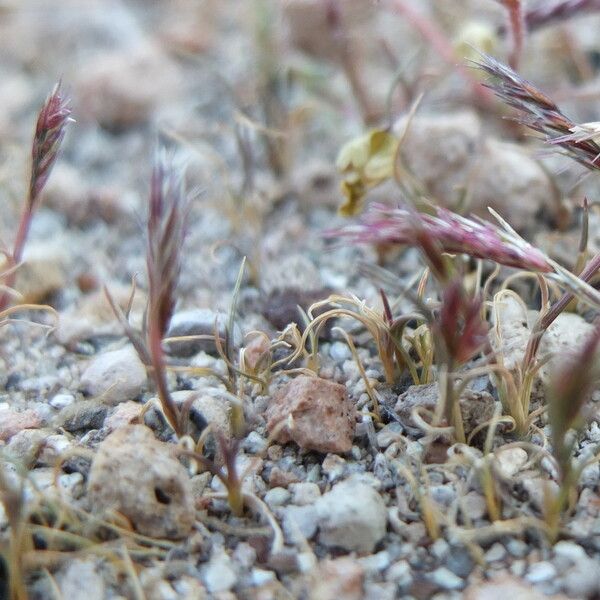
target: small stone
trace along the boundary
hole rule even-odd
[[[464,546],[460,545],[452,546],[445,560],[445,566],[458,576],[464,579],[468,577],[472,571],[475,565],[471,552]]]
[[[245,438],[242,443],[242,448],[246,451],[252,454],[261,454],[267,449],[268,443],[266,439],[256,432],[252,431]]]
[[[141,425],[132,425],[118,429],[107,437],[99,446],[90,470],[88,488],[91,501],[95,511],[117,510],[130,520],[135,529],[144,535],[174,539],[186,536],[191,530],[195,517],[191,484],[185,469],[174,455],[174,447],[156,440],[150,429]]]
[[[117,131],[143,122],[149,118],[157,106],[172,98],[181,87],[181,75],[177,64],[160,51],[158,45],[138,43],[127,51],[117,50],[99,53],[93,61],[88,59],[76,82],[80,113],[88,118],[92,118],[108,129]]]
[[[333,560],[326,559],[319,564],[317,573],[314,578],[314,584],[309,597],[322,600],[360,600],[365,597],[363,587],[364,571],[359,562],[354,559],[348,557],[344,557]]]
[[[570,596],[581,598],[593,597],[596,592],[600,589],[600,573],[598,570],[597,561],[587,556],[585,550],[575,542],[561,541],[554,546],[555,557],[554,562],[559,569],[560,574],[559,579],[561,589]]]
[[[449,551],[450,546],[447,541],[442,538],[438,538],[432,545],[430,551],[441,563],[445,559]]]
[[[251,572],[251,577],[252,585],[259,587],[267,584],[276,580],[275,572],[257,568],[253,568]]]
[[[347,468],[347,463],[345,459],[335,454],[328,454],[323,461],[322,466],[322,472],[326,475],[329,482],[332,483],[342,478]]]
[[[292,544],[301,544],[306,540],[311,539],[315,534],[317,530],[317,526],[318,514],[315,506],[299,506],[289,505],[283,509],[283,519],[282,523],[284,532],[288,541]]]
[[[281,444],[291,440],[295,441],[301,448],[325,452],[341,453],[350,451],[354,434],[355,420],[355,409],[349,399],[345,386],[327,380],[302,375],[288,383],[275,394],[267,410],[267,426],[270,433],[291,415],[293,422],[292,427],[284,426],[277,434],[277,439]]]
[[[267,505],[272,509],[275,507],[284,505],[288,502],[291,496],[290,492],[286,489],[281,487],[276,487],[269,490],[265,493],[264,500]]]
[[[332,359],[340,363],[346,360],[351,358],[352,355],[348,346],[346,343],[338,341],[332,343],[330,348],[329,353]]]
[[[412,385],[404,393],[399,396],[395,409],[402,423],[415,429],[416,425],[412,420],[412,411],[416,408],[421,408],[433,411],[439,402],[439,387],[437,383],[419,385]],[[486,391],[476,392],[467,388],[460,397],[460,405],[464,429],[467,435],[479,425],[492,417],[495,407],[494,398]]]
[[[271,344],[268,338],[264,335],[260,334],[261,335],[255,335],[246,345],[244,351],[244,358],[247,367],[252,372],[256,372],[258,368],[260,371],[265,365],[265,359],[269,356],[270,352]]]
[[[4,449],[7,456],[29,468],[33,467],[37,461],[40,451],[44,446],[49,433],[47,430],[31,429],[23,429],[12,436],[10,440],[6,445]],[[1,423],[4,411],[0,411],[0,421]]]
[[[446,507],[450,506],[456,497],[456,492],[452,484],[444,484],[442,485],[433,485],[429,488],[429,492],[432,499],[442,507]]]
[[[223,313],[217,313],[209,309],[193,309],[175,313],[171,319],[166,337],[171,338],[193,336],[213,336],[210,338],[172,341],[165,344],[167,351],[174,356],[185,358],[203,352],[217,356],[217,347],[214,340],[215,328],[223,343],[228,321],[228,316]],[[234,332],[234,344],[239,345],[241,341],[241,332],[237,327]]]
[[[201,497],[204,491],[211,482],[212,476],[210,472],[206,471],[193,476],[190,480],[193,495],[196,500]]]
[[[285,488],[292,483],[298,482],[299,480],[298,476],[294,473],[288,470],[284,470],[277,466],[276,466],[271,469],[269,476],[269,485],[272,487],[281,487]]]
[[[458,590],[464,588],[464,583],[462,579],[445,567],[440,567],[432,572],[430,576],[431,581],[444,590]]]
[[[103,404],[97,399],[79,401],[64,408],[57,416],[57,423],[66,430],[72,433],[80,431],[87,431],[101,428],[108,412],[108,407]]]
[[[54,408],[60,410],[71,404],[75,402],[75,398],[72,394],[64,393],[56,394],[48,403]]]
[[[39,428],[41,424],[40,418],[34,410],[27,410],[20,412],[10,409],[0,411],[0,441],[8,441],[16,434],[22,430]]]
[[[384,449],[391,445],[392,443],[396,442],[402,438],[402,426],[398,423],[394,422],[386,425],[378,432],[376,437],[379,448]]]
[[[226,437],[231,437],[231,410],[228,401],[224,398],[205,394],[199,395],[198,392],[187,390],[180,390],[171,393],[174,402],[178,405],[183,406],[188,400],[193,399],[190,409],[190,416],[193,421],[194,412],[199,413],[207,423],[211,425],[213,429],[220,432]]]
[[[482,495],[474,491],[469,491],[462,499],[462,504],[469,518],[476,521],[483,518],[487,512],[487,507],[485,499]]]
[[[588,558],[584,549],[579,545],[573,542],[565,541],[559,541],[554,545],[553,549],[556,556],[567,559],[575,563],[581,560]]]
[[[331,291],[324,289],[318,289],[314,290],[285,287],[284,288],[276,287],[267,296],[261,311],[263,315],[277,330],[282,331],[292,322],[301,325],[303,321],[302,315],[297,308],[299,307],[306,311],[314,303],[326,299]],[[331,328],[326,324],[323,328],[321,335],[326,337]],[[314,317],[327,310],[325,306],[313,312]],[[299,277],[302,271],[293,270]],[[285,273],[285,278],[289,278],[289,269]]]
[[[496,456],[499,466],[503,474],[507,477],[511,477],[515,475],[528,460],[527,452],[521,448],[508,448],[510,449],[497,451]]]
[[[517,558],[523,558],[529,553],[529,548],[527,544],[521,540],[515,539],[511,539],[507,542],[506,547],[509,553],[513,556]]]
[[[547,581],[555,577],[556,575],[556,569],[552,563],[546,561],[542,561],[531,565],[525,577],[530,583],[539,583]]]
[[[471,200],[469,210],[475,214],[485,215],[488,207],[511,215],[511,220],[517,229],[524,229],[535,224],[535,216],[543,207],[550,206],[556,199],[556,189],[546,170],[519,145],[488,137],[483,142],[469,180],[469,193]]]
[[[386,578],[388,581],[392,581],[402,588],[408,588],[411,584],[413,580],[411,567],[407,561],[402,560],[391,565],[386,574]]]
[[[128,401],[118,405],[110,416],[106,419],[105,424],[109,431],[113,431],[117,429],[137,422],[143,410],[143,405],[137,402]]]
[[[123,348],[105,352],[95,357],[90,363],[82,375],[81,380],[82,389],[95,397],[100,397],[106,404],[113,404],[137,398],[141,393],[146,383],[147,378],[146,369],[132,345],[128,345]]]
[[[16,273],[15,289],[23,296],[22,301],[26,303],[40,303],[51,294],[64,288],[67,283],[67,275],[69,268],[70,258],[65,248],[69,245],[58,246],[58,244],[38,243],[27,244],[23,262]]]
[[[502,544],[498,543],[494,543],[491,547],[485,554],[485,559],[487,563],[489,563],[501,561],[505,558],[506,554],[506,549]]]
[[[389,552],[385,550],[359,559],[358,560],[367,575],[375,575],[384,571],[389,567],[391,560]]]
[[[103,576],[97,572],[97,565],[91,560],[86,560],[74,558],[66,563],[66,569],[57,579],[58,587],[63,598],[76,598],[81,597],[81,591],[85,589],[85,596],[86,600],[104,600],[105,596],[105,582]]]
[[[319,487],[316,483],[301,482],[299,483],[293,483],[289,485],[289,489],[292,494],[292,503],[299,506],[314,504],[321,496],[321,492]]]
[[[348,551],[355,551],[361,553],[371,552],[386,533],[387,511],[381,496],[371,486],[349,480],[344,482],[336,484],[331,491],[322,496],[315,504],[318,514],[319,532],[319,542],[329,547],[338,547]]]
[[[212,557],[203,574],[202,579],[209,593],[213,594],[215,593],[228,591],[235,586],[237,579],[236,571],[229,556],[223,552],[219,552],[217,555]]]
[[[568,600],[563,596],[548,596],[538,591],[529,584],[520,579],[508,575],[504,575],[490,581],[470,585],[464,592],[464,600],[505,600],[509,598],[512,600]]]

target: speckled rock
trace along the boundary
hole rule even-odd
[[[90,498],[95,511],[103,512],[117,510],[130,520],[136,530],[145,535],[175,539],[183,537],[191,531],[195,516],[191,484],[185,469],[174,455],[174,447],[156,440],[150,429],[140,425],[133,425],[119,429],[107,437],[100,445],[91,466],[88,488]]]
[[[368,485],[350,479],[334,486],[331,491],[322,496],[315,504],[318,514],[319,536],[319,542],[329,547],[364,553],[372,552],[377,544],[384,536],[386,531],[387,515],[386,507],[378,492]]]
[[[439,387],[437,383],[416,386],[412,385],[400,396],[394,408],[402,422],[412,427],[416,426],[412,419],[411,414],[414,408],[422,408],[433,412],[436,408],[439,396]],[[478,392],[468,389],[463,392],[459,402],[462,416],[465,434],[469,434],[478,425],[492,417],[495,405],[493,397],[486,391]]]
[[[273,396],[266,413],[268,431],[272,432],[291,415],[293,420],[292,427],[285,426],[277,433],[276,439],[283,444],[293,439],[301,448],[325,452],[349,452],[352,446],[355,422],[355,408],[349,400],[345,386],[320,378],[305,376],[299,376],[284,386]]]

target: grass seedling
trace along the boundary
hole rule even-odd
[[[16,272],[22,260],[25,247],[33,217],[40,204],[42,190],[46,184],[58,157],[68,123],[72,121],[68,98],[63,96],[58,83],[46,100],[38,115],[32,146],[32,156],[29,185],[26,199],[20,219],[12,251],[2,250],[6,260],[0,279],[4,279],[1,289],[0,300],[0,312],[7,308],[11,301],[11,289],[14,285],[16,277]]]
[[[583,409],[600,375],[598,364],[598,347],[600,343],[600,321],[597,319],[595,329],[577,354],[566,361],[566,365],[553,380],[548,391],[548,416],[551,429],[551,438],[552,454],[558,470],[559,491],[554,495],[547,487],[545,497],[544,516],[553,542],[558,537],[562,512],[574,505],[577,485],[581,473],[586,464],[575,464],[573,458],[577,432],[585,423]]]
[[[182,249],[185,238],[185,224],[189,211],[188,198],[184,190],[184,172],[166,152],[160,150],[156,156],[151,178],[148,215],[147,220],[146,257],[148,284],[148,301],[142,333],[134,330],[129,323],[128,318],[135,292],[135,282],[126,311],[120,310],[106,287],[105,293],[112,308],[141,359],[150,368],[162,410],[168,422],[179,438],[185,434],[185,426],[181,413],[172,398],[167,383],[167,369],[163,347],[163,343],[176,303],[176,291],[182,263]]]

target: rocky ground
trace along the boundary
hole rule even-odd
[[[579,206],[585,193],[591,202],[588,251],[600,250],[598,174],[582,177],[582,168],[529,136],[481,86],[480,72],[455,67],[455,57],[474,56],[473,45],[507,61],[511,42],[500,33],[507,19],[498,2],[408,1],[409,15],[393,3],[343,0],[335,19],[318,0],[191,1],[66,0],[60,3],[0,1],[0,239],[10,247],[26,191],[30,141],[37,111],[58,78],[70,96],[74,120],[34,221],[16,287],[26,303],[52,306],[15,313],[0,328],[0,445],[4,487],[0,509],[0,539],[5,565],[17,554],[29,598],[106,599],[353,598],[600,598],[600,468],[594,460],[581,472],[574,505],[553,545],[540,528],[546,490],[556,486],[556,467],[542,452],[551,434],[542,409],[527,439],[519,439],[500,424],[487,447],[480,433],[469,447],[425,434],[414,409],[435,409],[439,393],[434,372],[428,384],[415,386],[405,374],[388,383],[372,335],[351,318],[332,320],[321,331],[316,352],[286,364],[305,322],[298,310],[337,293],[357,312],[361,301],[381,314],[380,288],[385,288],[399,315],[414,309],[402,290],[416,287],[424,266],[418,253],[330,242],[322,232],[349,222],[336,211],[343,201],[335,164],[339,148],[366,131],[365,119],[402,135],[403,192],[417,188],[442,205],[484,215],[491,205],[528,239],[568,267],[574,266],[579,240]],[[141,328],[146,300],[145,219],[152,161],[159,144],[170,149],[187,162],[187,183],[192,197],[177,306],[167,337],[203,335],[207,338],[168,341],[169,385],[178,406],[190,408],[190,437],[217,466],[235,463],[244,494],[244,514],[235,517],[220,478],[203,464],[181,456],[181,446],[158,408],[151,374],[129,342],[106,299],[105,286],[120,306],[127,306],[134,276],[138,289],[131,307],[131,325]],[[577,122],[598,121],[600,82],[600,15],[588,15],[542,27],[527,37],[520,72],[547,92]],[[526,279],[514,283],[524,303],[509,294],[493,314],[505,365],[521,362],[539,301]],[[544,339],[543,352],[553,357],[540,372],[531,411],[545,406],[544,384],[591,330],[592,310],[562,314]],[[472,381],[461,402],[467,434],[490,419],[499,403],[494,380],[483,374]],[[224,384],[231,375],[210,334],[226,329],[233,301],[236,367],[261,376],[238,385],[234,398]],[[579,460],[593,458],[600,444],[600,395],[594,394],[574,453]],[[500,505],[500,519],[492,520],[483,490],[484,465],[491,465]],[[427,17],[444,35],[441,49],[418,32],[419,17]],[[401,191],[389,182],[371,191],[368,199],[397,203]],[[0,598],[9,594],[6,568],[0,570]],[[247,257],[237,298],[234,292],[243,257]],[[502,269],[495,290],[513,271]],[[15,523],[25,532],[16,546]],[[202,416],[211,427],[201,434]]]

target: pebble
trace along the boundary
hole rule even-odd
[[[362,567],[367,575],[375,575],[384,571],[390,566],[391,562],[390,553],[385,550],[359,559],[357,560]]]
[[[506,555],[506,549],[502,544],[498,543],[494,543],[491,547],[485,554],[485,560],[489,563],[496,562],[500,561],[504,559]]]
[[[597,561],[587,556],[585,550],[576,543],[567,541],[559,541],[553,548],[555,555],[554,562],[559,571],[559,580],[562,590],[571,596],[584,598],[593,597],[596,592],[600,589],[600,574]]]
[[[116,407],[111,415],[105,420],[105,426],[111,431],[137,422],[143,409],[143,405],[137,402],[132,401],[128,401],[120,404]]]
[[[215,593],[228,591],[236,585],[237,581],[237,573],[229,557],[223,552],[221,552],[212,557],[203,574],[202,579],[209,593],[213,594]]]
[[[410,586],[413,580],[411,567],[408,562],[404,560],[400,560],[389,567],[386,574],[386,578],[388,581],[392,581],[402,588],[406,588]]]
[[[357,483],[349,480],[335,485],[332,490],[321,497],[315,504],[318,513],[319,535],[319,541],[328,547],[338,547],[348,551],[355,551],[361,553],[371,552],[386,533],[387,511],[381,496],[370,486],[363,483]]]
[[[326,476],[328,481],[332,483],[340,479],[345,473],[347,466],[346,460],[339,456],[334,454],[328,454],[323,461],[322,466],[322,471]]]
[[[528,554],[529,550],[528,544],[523,541],[516,539],[511,539],[507,542],[506,547],[509,553],[513,556],[517,558],[524,558]]]
[[[251,572],[251,577],[252,585],[259,587],[267,584],[276,580],[276,574],[272,571],[257,568],[253,568]]]
[[[347,344],[340,341],[336,341],[331,344],[329,352],[331,358],[340,363],[351,358],[352,354]]]
[[[157,441],[150,429],[141,425],[130,425],[119,429],[108,436],[99,446],[91,465],[88,486],[89,495],[94,510],[99,512],[116,509],[129,519],[138,532],[148,536],[175,539],[188,535],[195,520],[195,513],[191,483],[185,469],[173,453],[173,446]]]
[[[245,438],[242,443],[242,448],[251,454],[261,454],[267,449],[268,443],[266,439],[256,432],[252,431]]]
[[[82,590],[85,590],[85,596],[86,600],[104,600],[105,596],[105,584],[104,577],[97,570],[98,565],[92,560],[88,560],[73,558],[66,563],[66,568],[57,578],[57,582],[60,593],[63,598],[76,598],[81,597]]]
[[[311,569],[314,573],[313,579],[314,583],[308,597],[320,600],[361,600],[365,598],[363,585],[364,575],[364,570],[358,561],[350,557],[342,557],[334,560],[327,559],[322,561],[318,566]]]
[[[345,386],[324,379],[302,375],[292,380],[275,393],[267,409],[267,427],[270,433],[277,431],[276,438],[278,442],[285,443],[293,439],[301,448],[321,452],[343,453],[351,451],[355,425],[355,408],[349,399]],[[291,415],[294,425],[280,427]]]
[[[441,485],[435,485],[431,486],[429,490],[431,498],[437,503],[442,506],[445,507],[449,506],[454,500],[456,496],[456,492],[454,488],[451,484],[445,484]]]
[[[471,553],[465,546],[453,545],[445,559],[445,566],[458,576],[464,579],[468,577],[475,566],[475,563]]]
[[[290,492],[286,489],[282,487],[276,487],[269,490],[265,493],[264,500],[267,505],[272,508],[286,504],[289,500],[291,496]]]
[[[431,554],[437,558],[440,563],[445,559],[448,554],[450,547],[447,541],[442,538],[439,538],[431,545],[430,550]]]
[[[288,488],[292,494],[292,503],[299,506],[314,504],[322,494],[318,485],[314,483],[301,482],[299,483],[291,483]]]
[[[97,399],[79,401],[64,408],[56,417],[57,424],[72,433],[83,431],[96,430],[101,428],[108,412],[108,407],[103,404]]]
[[[172,317],[166,337],[171,338],[189,336],[213,336],[213,339],[199,339],[175,341],[166,343],[165,346],[170,354],[184,358],[190,357],[201,352],[218,356],[217,347],[214,340],[215,330],[215,324],[220,338],[224,340],[228,319],[228,315],[205,308],[188,310],[175,313]],[[242,340],[240,330],[236,326],[234,336],[234,345],[239,345]]]
[[[49,403],[54,409],[60,410],[70,405],[75,402],[75,398],[72,394],[66,393],[61,393],[53,396]]]
[[[510,449],[497,451],[496,457],[500,468],[503,474],[507,477],[511,477],[516,474],[527,461],[528,459],[528,455],[526,451],[521,448],[508,448]]]
[[[128,345],[120,349],[108,351],[96,356],[86,368],[81,377],[81,385],[83,390],[94,397],[100,397],[104,403],[113,404],[137,398],[141,393],[146,383],[147,377],[146,369],[132,345]]]
[[[556,577],[556,569],[552,563],[545,561],[541,561],[530,566],[525,577],[530,583],[539,583],[547,581]]]
[[[463,506],[469,518],[475,521],[483,518],[487,512],[487,507],[485,499],[482,495],[474,491],[470,491],[462,499]]]
[[[316,534],[319,515],[317,509],[314,505],[300,506],[288,505],[283,510],[282,527],[287,540],[292,544],[302,544],[305,540],[309,540]]]
[[[8,441],[16,434],[22,430],[36,428],[40,427],[41,423],[38,414],[32,410],[27,410],[20,412],[11,409],[7,409],[0,412],[0,441]]]
[[[459,577],[447,568],[443,567],[439,567],[429,575],[431,581],[440,587],[445,590],[458,590],[464,587],[463,579]]]

